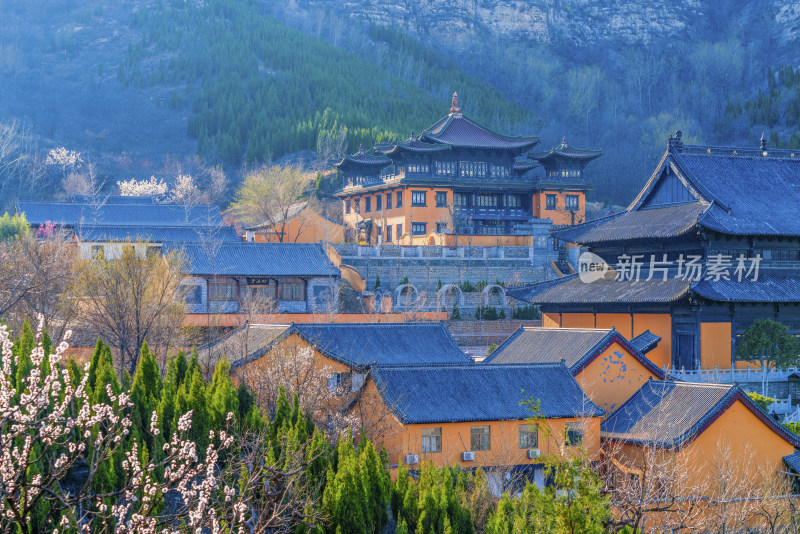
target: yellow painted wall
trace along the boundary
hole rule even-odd
[[[563,314],[561,327],[565,328],[594,328],[595,316],[593,313],[570,313],[568,314]]]
[[[731,368],[731,323],[701,323],[700,327],[701,345],[701,369],[727,368]]]
[[[375,419],[366,421],[365,428],[373,428],[376,432],[368,432],[370,438],[377,446],[386,448],[389,458],[389,463],[393,465],[405,462],[405,455],[415,454],[420,456],[420,462],[429,460],[443,466],[457,464],[465,467],[515,465],[538,463],[535,459],[527,459],[527,449],[519,449],[519,425],[528,421],[484,421],[417,425],[417,424],[404,425],[392,417],[393,425],[385,424],[389,417],[374,382],[370,381],[364,389],[362,406],[354,408],[369,411]],[[559,452],[559,444],[563,444],[565,422],[582,420],[571,418],[547,420],[550,436],[543,430],[539,429],[539,448],[542,454]],[[491,449],[487,451],[476,451],[476,461],[462,461],[462,453],[470,450],[470,427],[489,425]],[[600,417],[583,420],[585,427],[584,442],[590,458],[596,457],[599,451]],[[442,427],[442,452],[421,454],[421,428]],[[569,455],[578,452],[578,447],[570,447],[565,449]]]
[[[658,379],[655,375],[618,343],[615,342],[593,360],[575,377],[588,397],[606,411],[608,415],[631,397],[649,378]]]
[[[549,328],[560,328],[560,314],[556,313],[542,313],[542,326]]]
[[[562,225],[578,224],[585,221],[585,194],[582,192],[541,191],[533,194],[533,216],[540,218],[553,220],[553,224]],[[579,197],[578,202],[579,210],[566,210],[566,195],[576,195]],[[555,211],[546,209],[546,194],[555,194],[557,198]]]
[[[641,313],[634,314],[633,337],[637,336],[648,330],[653,333],[661,337],[655,349],[647,353],[645,356],[661,369],[665,366],[671,366],[672,358],[672,353],[671,346],[672,336],[671,315],[667,314],[654,314]]]
[[[631,315],[626,313],[598,313],[596,316],[596,328],[601,329],[609,329],[613,327],[622,335],[628,339],[631,339]]]
[[[737,401],[727,410],[703,433],[679,453],[686,455],[697,464],[696,474],[700,480],[713,475],[715,467],[731,461],[749,463],[753,476],[772,474],[776,471],[786,469],[781,458],[794,452],[794,446],[772,430],[763,422],[746,406],[741,401]],[[726,454],[722,454],[728,447],[730,452]]]
[[[283,243],[317,243],[322,242],[343,243],[345,226],[329,220],[321,216],[308,206],[300,213],[283,224],[279,224],[273,229],[255,233],[254,238],[255,242],[281,242],[278,233],[284,234]]]

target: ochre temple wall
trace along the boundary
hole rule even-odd
[[[584,391],[591,399],[609,414],[632,396],[649,378],[658,379],[655,375],[618,343],[614,342],[577,374],[576,379]]]
[[[722,369],[729,369],[731,366],[731,323],[701,323],[700,328],[701,354],[701,369],[713,369],[716,367]]]

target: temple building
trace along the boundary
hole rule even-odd
[[[363,148],[333,164],[342,176],[342,188],[336,193],[343,201],[344,222],[353,230],[359,242],[406,244],[455,244],[453,240],[442,236],[525,236],[535,220],[548,220],[555,224],[575,224],[585,221],[585,196],[591,188],[584,178],[584,166],[601,152],[569,147],[565,141],[548,151],[534,154],[529,151],[540,142],[537,136],[512,137],[493,132],[463,115],[458,96],[454,93],[450,113],[419,134],[394,144],[378,146],[368,152]],[[526,244],[517,239],[505,239],[502,244]],[[471,244],[484,244],[478,239]]]
[[[580,328],[614,328],[629,340],[648,330],[662,340],[647,355],[657,366],[686,370],[744,367],[747,361],[737,361],[737,340],[756,319],[771,318],[788,326],[791,333],[800,336],[800,219],[796,216],[800,198],[800,150],[768,150],[762,139],[761,149],[683,145],[678,131],[644,187],[626,211],[586,223],[559,229],[552,234],[559,240],[583,246],[576,274],[507,291],[508,296],[542,307],[544,326]]]

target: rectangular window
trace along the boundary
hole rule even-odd
[[[447,223],[436,223],[436,232],[440,234],[448,233],[447,232]]]
[[[546,197],[546,209],[551,210],[553,210],[557,208],[556,199],[557,198],[555,194],[547,194]]]
[[[378,194],[375,198],[375,207],[376,211],[381,211],[382,209],[382,199],[383,199],[382,195]]]
[[[402,224],[397,224],[396,229],[396,234],[397,240],[400,240],[402,238],[403,234],[403,228]]]
[[[499,203],[499,196],[491,194],[479,194],[475,196],[476,200],[476,206],[481,207],[490,207],[494,208],[498,207]]]
[[[387,210],[392,209],[392,193],[386,193],[386,208]]]
[[[490,450],[490,426],[486,425],[484,426],[479,426],[471,427],[470,437],[471,447],[471,451],[486,451]]]
[[[579,210],[579,195],[566,195],[565,203],[566,209],[571,210]]]
[[[538,448],[538,426],[534,424],[521,424],[519,427],[519,449],[531,449]]]
[[[442,427],[434,427],[432,428],[423,428],[421,431],[421,453],[439,453],[442,449]]]
[[[412,191],[412,206],[426,206],[426,191]]]
[[[354,208],[356,213],[360,213],[360,199],[356,198],[354,201]]]
[[[90,255],[91,259],[103,259],[104,257],[104,246],[102,245],[92,245]]]
[[[209,301],[233,301],[237,300],[237,284],[235,280],[217,280],[216,282],[212,281],[209,281],[208,290],[208,295]]]
[[[522,206],[522,195],[508,195],[508,208],[520,209]]]
[[[386,242],[391,242],[392,240],[392,225],[387,225],[386,228]]]
[[[402,207],[403,203],[402,191],[398,191],[396,194],[396,207],[398,208]]]
[[[487,162],[460,161],[460,174],[462,177],[473,178],[482,178],[487,176]]]
[[[567,422],[565,425],[565,442],[567,446],[578,446],[583,443],[584,427],[582,422]]]
[[[267,285],[255,285],[249,286],[249,292],[251,299],[264,301],[266,300],[273,301],[275,298],[275,286],[271,284]]]
[[[426,233],[426,223],[412,223],[412,235],[425,235]]]
[[[371,197],[365,197],[365,205],[364,209],[365,213],[370,212],[371,210]]]
[[[407,164],[406,172],[410,174],[430,174],[430,166],[428,163],[418,162],[411,162]]]
[[[436,207],[446,207],[447,205],[447,192],[443,191],[438,191],[435,193]]]
[[[441,176],[454,176],[456,173],[456,162],[452,161],[437,161],[435,165],[436,175]]]
[[[345,212],[346,214],[350,214],[351,212],[351,202],[350,200],[346,200],[345,203]]]
[[[495,178],[507,178],[509,175],[509,168],[505,166],[490,164],[489,169],[491,176]]]
[[[278,281],[278,300],[283,301],[305,301],[305,284],[303,280],[299,279],[286,279]]]
[[[454,198],[454,206],[461,208],[465,208],[469,206],[469,202],[470,194],[468,193],[454,193],[453,200]]]

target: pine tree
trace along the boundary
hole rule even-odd
[[[149,451],[150,457],[154,457],[159,453],[160,441],[150,431],[151,418],[154,411],[157,412],[161,397],[162,383],[158,366],[146,342],[144,342],[140,353],[140,357],[133,380],[131,391],[131,399],[134,405],[133,407],[132,420]]]

